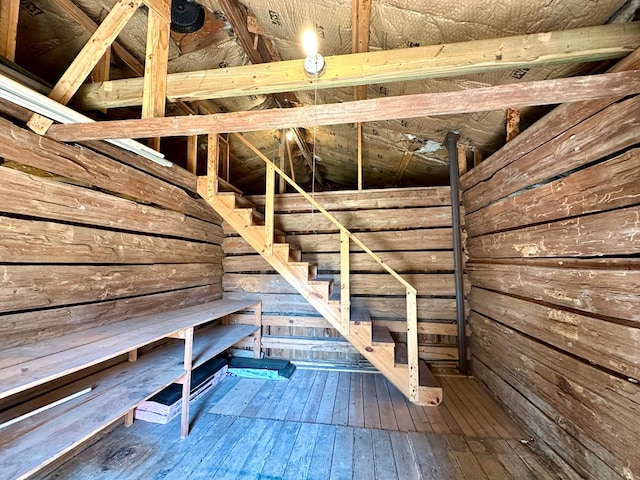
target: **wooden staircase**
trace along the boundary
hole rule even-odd
[[[267,201],[264,215],[257,211],[255,205],[235,191],[221,191],[220,182],[215,174],[199,178],[198,191],[232,228],[239,234],[322,315],[348,341],[413,403],[426,406],[438,406],[442,400],[442,389],[424,361],[418,359],[416,292],[411,286],[364,245],[332,216],[318,204],[314,205],[319,211],[339,226],[341,249],[341,273],[340,288],[334,292],[333,280],[317,279],[317,266],[301,260],[301,251],[293,250],[285,240],[285,233],[274,229],[273,199],[275,182],[273,177],[276,171],[314,204],[313,199],[257,150],[258,155],[267,163]],[[367,311],[350,309],[349,280],[349,241],[355,241],[395,277],[407,286],[407,344],[395,342],[387,328],[374,325]],[[217,172],[217,162],[215,158],[209,164],[209,172]]]

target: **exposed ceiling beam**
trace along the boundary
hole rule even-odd
[[[20,0],[0,0],[0,56],[3,56],[11,61],[15,60],[16,43],[20,4]]]
[[[168,76],[167,95],[170,101],[212,99],[315,89],[342,87],[399,81],[449,77],[503,70],[511,70],[552,64],[596,61],[624,57],[640,46],[640,22],[583,28],[563,31],[440,45],[326,57],[326,71],[316,80],[310,79],[303,68],[302,60],[295,60],[191,72],[174,73]],[[85,109],[97,109],[139,105],[142,101],[142,79],[127,79],[83,86],[77,96],[79,104]]]
[[[53,88],[49,95],[50,98],[64,105],[70,100],[112,43],[144,0],[119,0],[113,7],[74,60]],[[43,134],[54,121],[35,113],[26,124],[34,131]]]
[[[277,109],[207,115],[131,120],[108,121],[88,124],[55,125],[49,129],[50,136],[60,141],[76,141],[121,138],[138,138],[162,136],[184,136],[214,132],[243,132],[309,126],[311,121],[315,125],[327,125],[443,115],[498,110],[509,108],[590,100],[606,97],[616,97],[640,93],[640,71],[625,72],[520,83],[433,94],[420,94],[287,109]]]

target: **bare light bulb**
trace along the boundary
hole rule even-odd
[[[286,139],[288,142],[292,142],[294,139],[294,133],[292,130],[288,130],[286,133]]]
[[[308,57],[314,57],[318,52],[318,42],[317,38],[315,34],[312,30],[306,30],[303,34],[302,38],[302,42],[305,53]]]

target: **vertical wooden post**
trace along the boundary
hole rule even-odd
[[[475,150],[473,151],[474,155],[474,167],[479,165],[482,161],[483,160],[481,151]]]
[[[266,187],[265,210],[265,255],[272,255],[273,251],[274,229],[275,177],[275,169],[273,163],[268,162],[266,168]]]
[[[260,301],[254,307],[255,320],[254,324],[259,327],[254,336],[254,341],[253,350],[254,358],[261,359],[262,337],[262,305]]]
[[[285,171],[285,149],[286,139],[285,130],[280,130],[281,134],[279,146],[278,154],[280,161],[280,170]],[[279,185],[278,192],[281,194],[286,192],[286,182],[283,176],[279,176]]]
[[[358,191],[363,191],[363,169],[362,146],[362,125],[359,121],[357,124],[358,149],[358,157],[357,161],[358,175]]]
[[[465,146],[458,144],[457,148],[458,150],[458,163],[459,175],[460,177],[466,173],[467,171],[467,155],[466,157],[467,150]]]
[[[221,144],[219,148],[220,148],[220,157],[224,160],[222,164],[222,171],[221,175],[228,183],[230,180],[230,149],[228,135],[225,139],[225,135],[219,135],[218,139]]]
[[[193,349],[193,338],[194,328],[190,327],[184,330],[184,340],[185,344],[184,355],[184,368],[185,372],[182,378],[182,400],[181,433],[181,438],[187,438],[189,431],[189,415],[191,380],[192,367]]]
[[[124,425],[125,427],[129,427],[133,425],[134,421],[134,413],[135,413],[134,409],[130,410],[125,413],[124,421]]]
[[[408,362],[409,384],[409,399],[413,402],[419,401],[419,355],[418,342],[417,319],[417,291],[407,288],[406,293],[407,323],[407,348]]]
[[[187,170],[193,174],[197,174],[198,152],[198,135],[187,136]]]
[[[219,150],[218,134],[214,133],[210,133],[207,138],[207,144],[208,148],[207,157],[207,195],[209,200],[212,200],[217,195],[218,191]]]
[[[347,230],[341,228],[340,235],[340,289],[341,294],[340,298],[341,306],[341,316],[342,326],[346,334],[348,334],[350,329],[350,260],[349,256],[350,240],[349,234]]]
[[[165,115],[167,74],[168,64],[168,54],[170,31],[170,2],[166,2],[166,8],[169,10],[162,15],[154,9],[149,9],[144,79],[142,113],[142,118],[161,117]],[[160,138],[154,138],[149,140],[150,147],[159,150],[160,144]]]
[[[124,426],[129,427],[133,425],[134,421],[134,417],[135,409],[130,409],[132,410],[127,411],[124,418]],[[133,362],[137,361],[138,357],[138,349],[135,349],[128,352],[128,361]]]
[[[296,181],[292,155],[290,143],[288,141],[286,144],[287,154],[289,162],[290,172],[291,179],[295,182]]]
[[[90,76],[92,82],[99,82],[108,81],[110,78],[110,74],[111,54],[113,48],[109,47],[103,56],[93,69]],[[107,109],[101,109],[100,112],[107,114]]]
[[[19,17],[20,0],[0,0],[0,56],[3,56],[11,61],[15,61],[16,42]]]

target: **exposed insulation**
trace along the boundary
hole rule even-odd
[[[604,24],[625,2],[621,0],[584,1],[580,0],[531,0],[526,2],[478,0],[420,2],[407,0],[372,1],[369,50],[374,51],[512,36],[521,34],[553,31]],[[448,154],[445,148],[424,152],[426,142],[442,143],[447,130],[454,129],[461,131],[461,143],[486,155],[496,151],[505,141],[505,111],[371,123],[364,126],[363,156],[365,168],[364,179],[365,188],[399,185],[426,185],[446,182]],[[310,2],[287,0],[243,0],[243,4],[254,17],[283,60],[302,59],[304,55],[300,40],[302,32],[310,27],[319,36],[320,52],[325,55],[347,54],[352,52],[352,2],[348,0],[325,0]],[[22,1],[18,45],[18,63],[54,83],[89,36],[51,0]],[[203,48],[180,50],[179,44],[186,39],[174,34],[171,39],[169,72],[178,72],[231,67],[250,63],[217,0],[200,0],[212,22]],[[570,64],[470,75],[462,77],[370,85],[365,89],[368,98],[448,91],[569,76],[589,72],[592,65]],[[329,188],[355,188],[357,180],[357,136],[353,125],[315,128],[308,137],[309,149],[316,151],[319,171],[325,174]],[[233,153],[233,175],[247,191],[260,191],[262,162],[247,150],[242,148]],[[141,8],[119,36],[119,40],[139,61],[144,59],[146,35],[146,8]],[[351,101],[355,98],[353,88],[295,92],[299,102],[308,105]],[[211,102],[217,112],[270,108],[274,105],[271,96],[250,96]],[[114,4],[115,0],[77,0],[76,4],[96,21]],[[266,157],[273,158],[278,148],[273,139],[276,131],[249,135]],[[294,147],[299,178],[310,178],[310,167],[300,158],[300,152]],[[525,109],[521,111],[524,126],[537,118],[545,109]],[[398,170],[406,152],[415,152],[404,172]]]

